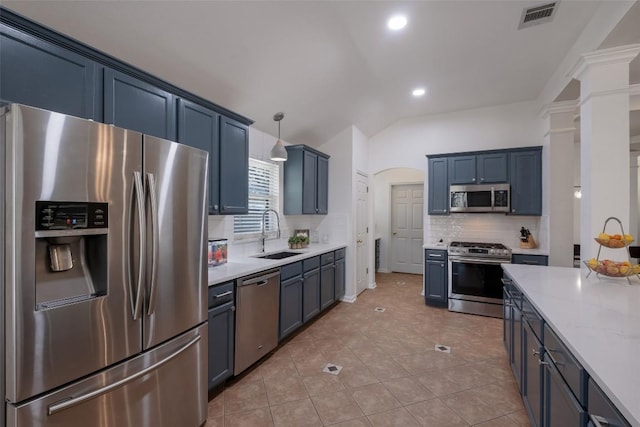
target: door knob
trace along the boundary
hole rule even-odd
[[[393,232],[393,235],[397,235],[397,233],[395,232]]]
[[[363,241],[359,239],[358,238],[357,243],[363,243]]]

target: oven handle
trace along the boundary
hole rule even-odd
[[[483,259],[471,258],[460,258],[456,257],[456,258],[449,257],[449,259],[452,263],[456,262],[465,263],[479,264],[492,265],[497,265],[505,263],[510,264],[510,261],[500,260]]]

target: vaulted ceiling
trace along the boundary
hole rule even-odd
[[[48,1],[3,1],[3,6],[116,57],[187,90],[253,119],[257,128],[271,134],[278,133],[272,117],[275,112],[284,111],[286,115],[282,123],[282,139],[292,143],[321,144],[352,123],[370,136],[402,118],[536,99],[556,68],[600,5],[601,1],[561,1],[552,22],[517,30],[523,8],[538,5],[538,1],[273,1]],[[404,31],[390,32],[385,23],[393,13],[404,13],[409,21]],[[426,87],[427,93],[423,98],[413,98],[410,91],[419,86]]]

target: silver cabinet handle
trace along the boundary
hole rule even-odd
[[[225,292],[220,294],[214,295],[214,298],[220,298],[233,294],[233,291],[231,290]]]
[[[68,399],[48,406],[47,414],[50,416],[56,413],[82,403],[86,401],[107,393],[128,383],[146,375],[172,360],[200,340],[202,336],[198,335],[172,354],[141,371],[140,371],[135,374],[122,379],[109,385],[95,390],[77,397]]]
[[[146,223],[145,204],[142,177],[141,172],[135,171],[134,174],[134,185],[138,210],[139,222],[139,248],[138,277],[136,287],[136,294],[134,302],[133,320],[137,320],[140,315],[142,300],[142,288],[144,276],[144,272],[146,268]]]
[[[156,183],[155,178],[153,174],[147,172],[148,189],[151,211],[152,235],[152,245],[151,249],[152,253],[151,262],[152,267],[151,272],[149,298],[147,311],[147,315],[150,316],[153,312],[155,307],[157,280],[159,241],[159,231],[157,206]]]

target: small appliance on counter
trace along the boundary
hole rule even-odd
[[[529,230],[523,227],[521,227],[520,234],[521,232],[520,239],[520,248],[525,249],[533,249],[537,248],[537,244],[534,239]]]
[[[208,239],[208,266],[216,266],[221,265],[227,263],[227,247],[228,239]]]

